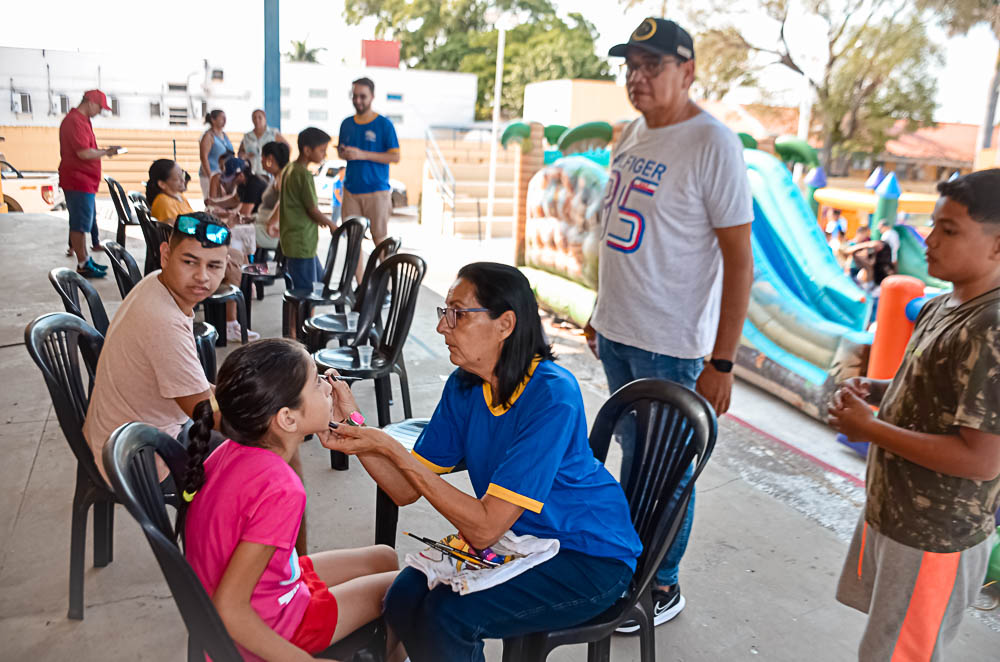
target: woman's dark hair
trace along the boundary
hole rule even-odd
[[[159,181],[168,179],[176,163],[175,161],[168,159],[158,159],[153,162],[148,171],[145,196],[148,204],[151,208],[157,195],[163,192],[159,185]]]
[[[220,109],[214,109],[206,114],[204,122],[206,124],[211,124],[219,115],[224,113],[224,111]]]
[[[218,373],[215,395],[221,415],[221,431],[230,439],[245,446],[262,447],[272,417],[283,407],[298,408],[301,404],[301,393],[309,376],[311,359],[299,343],[282,337],[262,340],[236,348],[225,360]],[[214,416],[210,400],[203,400],[196,405],[192,416],[194,423],[189,431],[188,462],[183,481],[183,490],[193,494],[205,483],[204,462],[210,452],[209,444]]]
[[[306,147],[313,148],[330,142],[331,138],[325,131],[315,127],[307,127],[298,134],[297,140],[298,148],[300,152]]]
[[[1000,224],[1000,168],[994,168],[966,174],[951,181],[938,183],[937,188],[939,194],[965,206],[970,217],[978,223]]]
[[[264,145],[261,150],[262,157],[267,156],[271,156],[282,170],[288,164],[290,157],[290,150],[287,144],[275,140]]]
[[[528,375],[533,360],[537,354],[546,360],[555,360],[543,330],[536,300],[527,278],[515,267],[499,263],[478,262],[466,265],[459,270],[458,277],[473,285],[479,306],[486,308],[491,319],[495,319],[507,311],[513,311],[516,318],[515,327],[504,343],[494,372],[498,381],[497,389],[493,394],[493,406],[508,405],[516,389]],[[480,378],[461,369],[458,376],[465,386],[475,386],[483,383]]]

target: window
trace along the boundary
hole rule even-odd
[[[202,118],[208,114],[208,105],[206,100],[202,100],[201,105],[201,112],[200,114]]]
[[[403,124],[403,115],[386,115],[387,119],[391,121],[394,126],[398,126]]]
[[[328,112],[324,110],[308,110],[308,119],[311,121],[326,121],[328,118]]]
[[[162,116],[161,106],[160,102],[150,102],[150,118],[158,118]]]
[[[59,96],[59,112],[64,115],[68,113],[71,107],[70,102],[68,95],[63,94]]]
[[[311,98],[328,98],[328,90],[324,89],[320,89],[310,88],[307,95]]]
[[[26,114],[32,114],[32,107],[30,94],[26,93],[21,93],[15,92],[14,108],[13,109],[15,113]]]
[[[291,118],[291,114],[290,110],[286,109],[282,109],[281,112],[281,119],[285,120],[289,120]]]
[[[280,90],[280,95],[283,97],[289,97],[290,95],[290,88],[286,87],[281,87]]]
[[[224,73],[223,69],[213,69],[211,73],[211,80],[220,82],[224,81]]]
[[[386,96],[387,101],[395,101],[400,102],[404,99],[402,93],[388,93]]]
[[[168,83],[168,92],[187,92],[187,83]]]
[[[169,107],[168,112],[168,123],[172,126],[186,126],[188,123],[188,112],[186,107]]]
[[[111,108],[111,112],[112,116],[116,117],[120,117],[120,108],[119,99],[115,96],[111,96],[109,100],[109,104]]]

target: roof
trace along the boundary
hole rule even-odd
[[[896,123],[891,132],[895,136],[887,142],[882,157],[894,157],[907,160],[937,163],[942,165],[971,166],[975,158],[976,151],[976,141],[979,129],[978,125],[941,122],[932,127],[923,127],[911,132],[906,132],[906,122],[901,120]],[[994,127],[993,141],[996,145],[999,127]]]

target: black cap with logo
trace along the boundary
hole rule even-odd
[[[609,50],[609,57],[625,57],[628,47],[636,47],[653,53],[676,56],[682,60],[689,60],[694,58],[694,50],[693,41],[689,33],[671,20],[650,17],[645,19],[632,33],[627,43],[616,45]]]

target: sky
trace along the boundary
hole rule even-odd
[[[137,3],[133,0],[102,0],[98,3],[82,3],[77,0],[34,0],[5,3],[0,45],[112,53],[125,57],[135,53],[158,53],[169,59],[179,47],[200,57],[216,58],[223,62],[238,57],[258,66],[263,58],[263,0],[246,0],[241,3],[176,0],[163,4]],[[964,37],[948,39],[939,29],[935,34],[946,52],[946,65],[939,71],[936,120],[980,124],[985,106],[986,93],[998,47],[990,31],[981,25]],[[284,51],[292,39],[306,39],[310,45],[327,49],[321,53],[321,61],[357,63],[360,58],[360,40],[373,37],[374,21],[366,21],[360,26],[347,26],[342,18],[343,0],[281,0],[280,41]],[[604,54],[612,45],[624,41],[647,13],[643,7],[625,11],[614,0],[554,0],[561,12],[578,11],[598,28],[597,53]],[[772,102],[798,104],[797,77],[777,65],[767,68],[763,78],[772,92]],[[803,44],[809,42],[808,25],[799,31]],[[755,94],[739,94],[734,101],[750,101]],[[660,6],[659,0],[648,5]]]

